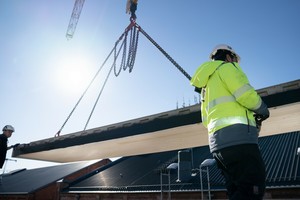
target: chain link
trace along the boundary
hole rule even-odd
[[[174,60],[163,48],[159,45],[137,24],[136,25],[136,26],[143,35],[155,46],[165,55],[167,59],[171,61],[171,62],[185,77],[189,80],[191,80],[191,76]]]

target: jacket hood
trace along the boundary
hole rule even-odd
[[[210,76],[214,73],[217,68],[224,62],[222,61],[210,61],[204,63],[197,69],[190,82],[191,84],[192,85],[198,88],[202,88],[206,86]]]

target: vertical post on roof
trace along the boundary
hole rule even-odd
[[[168,200],[171,200],[171,171],[173,170],[177,170],[178,168],[178,163],[172,163],[170,164],[169,164],[167,168],[163,169],[161,169],[160,174],[161,191],[161,196],[160,200],[163,200],[163,175],[168,176]]]
[[[178,178],[177,182],[188,182],[186,181],[190,180],[192,167],[191,164],[192,157],[191,152],[190,150],[182,150],[178,151]]]
[[[160,200],[163,200],[163,191],[164,193],[163,184],[163,176],[167,176],[168,178],[168,188],[167,186],[168,190],[168,200],[172,199],[171,198],[171,194],[170,190],[171,192],[170,179],[170,173],[171,169],[167,168],[168,169],[161,169],[160,177],[161,183],[161,196]],[[167,170],[167,172],[164,171]]]
[[[202,168],[205,167],[206,167],[206,170],[203,170],[203,172],[206,172],[207,174],[207,179],[208,195],[208,199],[211,200],[210,185],[209,171],[209,167],[215,164],[216,163],[215,159],[207,159],[205,160],[200,164],[199,169],[200,178],[201,192],[201,198],[202,200],[204,199],[203,188],[203,184],[202,173]]]
[[[161,189],[161,193],[160,197],[161,195],[160,200],[164,199],[163,198],[163,195],[162,197],[163,193],[163,184],[162,180],[163,182],[162,177],[162,172],[163,174],[162,170],[162,168],[160,172],[160,177]]]
[[[6,166],[9,161],[12,161],[17,162],[17,160],[8,158],[6,158],[5,161],[2,173],[2,176],[4,174],[6,170]]]
[[[199,166],[199,170],[200,184],[201,196],[201,200],[203,200],[203,187],[202,176],[201,165]]]
[[[170,173],[171,169],[168,169],[168,200],[171,200],[171,186],[170,177]]]
[[[208,192],[209,200],[211,200],[211,196],[210,185],[209,170],[208,165],[206,168],[207,172],[207,176],[208,186]]]

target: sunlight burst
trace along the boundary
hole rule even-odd
[[[71,94],[69,95],[82,93],[87,86],[92,77],[91,70],[91,65],[89,59],[86,58],[82,56],[74,56],[71,58],[62,60],[60,63],[56,73],[56,81],[60,90],[61,90],[66,94]]]

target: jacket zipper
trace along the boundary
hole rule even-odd
[[[250,127],[248,115],[247,110],[245,111],[246,113],[247,122],[248,128],[248,134],[250,131]]]

